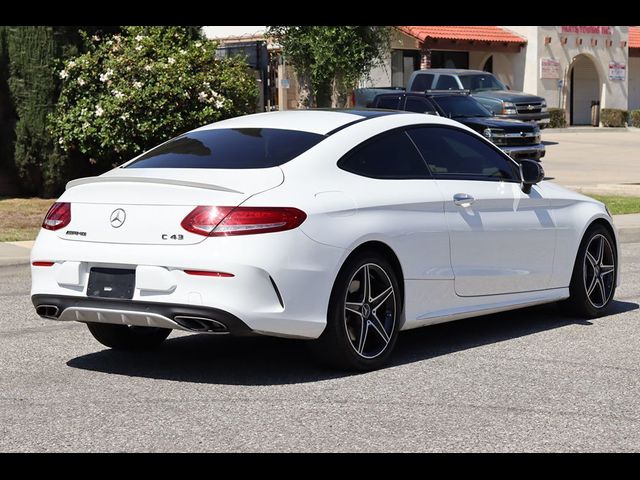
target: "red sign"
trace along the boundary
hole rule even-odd
[[[589,34],[611,36],[613,32],[611,26],[561,26],[561,32],[564,33]]]

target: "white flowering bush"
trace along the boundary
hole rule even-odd
[[[66,62],[58,74],[62,81],[62,90],[55,113],[50,118],[51,132],[62,152],[95,166],[95,170],[105,170],[130,159],[142,152],[174,136],[204,124],[255,111],[258,92],[256,83],[242,59],[215,59],[216,44],[201,38],[194,38],[192,31],[182,27],[123,27],[123,34],[102,39],[96,36],[87,39],[89,46],[88,52]]]

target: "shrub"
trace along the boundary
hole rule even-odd
[[[629,122],[631,126],[640,128],[640,109],[637,109],[630,112],[629,113]]]
[[[566,117],[566,113],[565,109],[559,108],[549,108],[548,111],[550,115],[550,119],[549,128],[565,128],[567,125]]]
[[[624,127],[626,123],[627,117],[627,110],[616,109],[602,108],[600,115],[600,119],[604,127]]]
[[[104,39],[94,36],[87,40],[89,48],[88,52],[64,63],[58,74],[64,81],[56,112],[50,117],[52,134],[63,151],[81,158],[94,174],[100,173],[134,157],[146,150],[179,134],[205,124],[255,111],[258,93],[255,79],[250,75],[245,61],[239,58],[215,59],[216,44],[194,33],[187,27],[123,27],[123,34]]]

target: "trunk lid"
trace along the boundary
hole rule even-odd
[[[71,203],[71,223],[55,233],[64,240],[123,244],[184,245],[200,243],[207,237],[191,233],[181,227],[181,221],[198,205],[225,206],[237,206],[253,195],[279,186],[285,178],[280,167],[260,169],[171,169],[167,168],[145,169],[115,169],[101,176],[75,180],[67,184],[67,190],[58,201]]]

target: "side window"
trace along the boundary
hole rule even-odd
[[[365,143],[349,153],[338,162],[339,167],[349,172],[368,177],[384,179],[402,179],[431,178],[428,168],[405,131],[399,130],[388,134],[384,134]]]
[[[376,108],[398,110],[401,98],[400,96],[388,96],[379,98],[376,104]]]
[[[454,76],[448,75],[440,75],[437,82],[436,87],[437,90],[448,90],[452,89],[455,90],[459,90],[460,88]]]
[[[433,74],[418,74],[414,79],[411,86],[411,91],[425,91],[431,88],[434,76]]]
[[[404,110],[412,112],[421,113],[426,113],[430,114],[437,115],[436,110],[430,102],[425,99],[421,98],[413,97],[407,97],[405,106]]]
[[[429,168],[435,177],[444,179],[467,178],[482,180],[493,180],[520,181],[519,173],[515,164],[504,157],[485,142],[471,134],[455,128],[429,127],[410,129],[409,134],[422,154]]]

